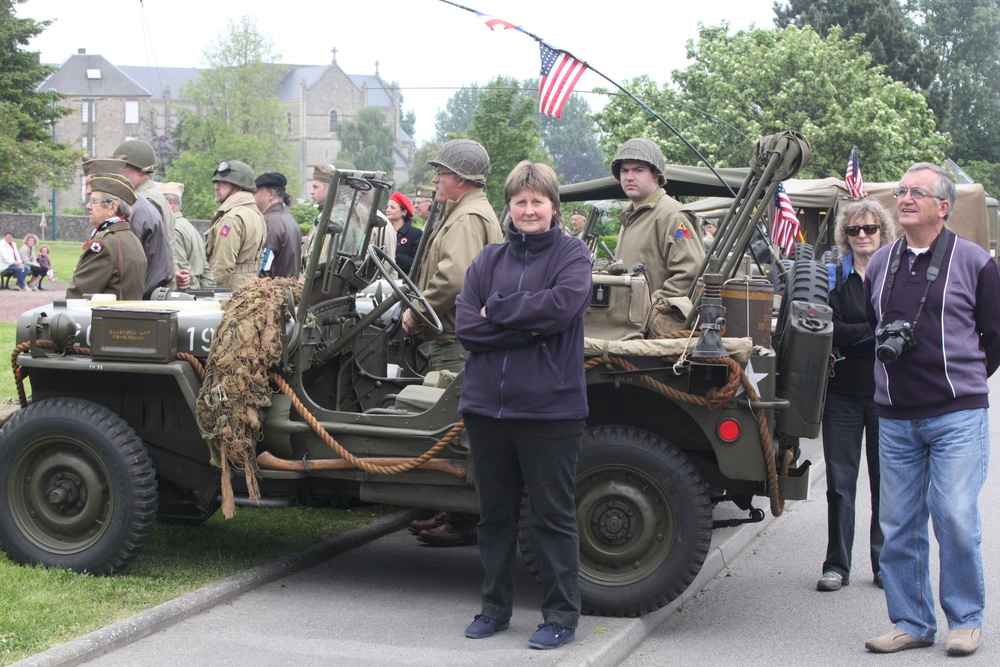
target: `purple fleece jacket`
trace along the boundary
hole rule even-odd
[[[1000,271],[994,259],[981,248],[963,238],[948,233],[936,239],[929,250],[910,262],[909,252],[904,251],[891,293],[888,289],[888,275],[893,255],[903,238],[878,250],[867,266],[865,283],[868,321],[872,331],[898,320],[913,321],[927,284],[926,275],[936,243],[948,243],[939,276],[933,283],[915,329],[917,345],[889,365],[875,361],[876,401],[879,416],[892,419],[918,419],[934,417],[962,410],[989,407],[987,379],[1000,365]]]
[[[510,226],[506,243],[486,246],[467,269],[463,288],[457,299],[456,335],[468,354],[458,411],[502,419],[564,420],[585,418],[588,414],[583,357],[583,317],[591,298],[591,264],[589,251],[581,240],[567,236],[556,226],[544,232],[524,234]],[[485,304],[487,316],[480,314]]]

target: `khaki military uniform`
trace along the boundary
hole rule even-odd
[[[235,191],[222,203],[214,216],[206,236],[208,261],[218,286],[229,287],[234,293],[256,279],[259,273],[266,236],[266,225],[251,193],[241,190]]]
[[[643,263],[651,292],[650,334],[655,335],[680,328],[683,319],[667,300],[686,295],[689,288],[696,278],[698,269],[706,254],[700,230],[694,213],[684,210],[679,202],[668,196],[662,188],[657,188],[647,201],[635,208],[633,203],[628,204],[620,215],[621,224],[616,253],[629,271],[639,263]]]
[[[442,322],[444,332],[437,334],[425,328],[422,336],[430,340],[449,342],[455,341],[456,299],[463,285],[465,273],[472,261],[487,244],[500,243],[503,239],[499,222],[482,189],[477,188],[464,194],[458,201],[447,201],[443,218],[432,229],[416,283]],[[417,309],[424,312],[422,305],[417,303]]]
[[[113,294],[120,300],[142,300],[147,267],[147,262],[141,243],[126,221],[119,219],[85,242],[83,252],[74,271],[72,281],[66,292],[66,298],[81,298],[86,294]]]
[[[214,277],[208,264],[204,238],[192,224],[183,215],[175,215],[176,242],[174,246],[174,255],[178,269],[189,271],[190,277],[188,288],[190,290],[214,287],[215,283]]]
[[[177,238],[175,217],[173,212],[160,189],[156,187],[155,183],[151,178],[144,181],[134,188],[136,193],[145,196],[157,211],[162,219],[171,247],[175,248],[177,244]],[[179,268],[176,265],[176,256],[175,259],[175,268]]]

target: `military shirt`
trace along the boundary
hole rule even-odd
[[[81,298],[86,294],[113,294],[120,300],[138,300],[142,298],[147,269],[147,262],[141,243],[126,221],[116,217],[111,219],[90,239],[83,244],[83,252],[74,271],[72,281],[66,292],[66,298]]]
[[[235,292],[258,278],[266,236],[266,226],[262,215],[250,192],[235,189],[232,194],[222,203],[214,216],[206,236],[208,261],[218,286],[228,287]]]
[[[190,275],[188,290],[215,287],[214,277],[208,264],[204,238],[193,225],[182,215],[176,214],[174,219],[177,238],[174,248],[175,259],[179,269],[187,270]]]

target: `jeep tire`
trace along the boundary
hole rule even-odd
[[[101,575],[113,574],[127,567],[142,550],[151,533],[157,511],[157,485],[152,464],[142,441],[123,419],[106,408],[82,399],[59,398],[40,401],[17,413],[0,432],[0,544],[11,560]]]

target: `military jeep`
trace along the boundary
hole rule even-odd
[[[217,511],[231,489],[230,503],[313,504],[350,501],[472,512],[478,511],[468,446],[457,408],[463,378],[428,373],[418,343],[401,330],[400,313],[423,296],[375,242],[381,221],[375,214],[390,186],[380,172],[336,171],[300,283],[293,281],[274,308],[280,323],[280,351],[267,373],[273,396],[249,418],[261,426],[246,443],[253,456],[247,470],[219,470],[217,452],[202,433],[198,409],[207,401],[225,405],[225,392],[205,379],[223,322],[239,299],[221,291],[159,294],[148,302],[62,301],[28,311],[18,319],[15,365],[19,382],[30,381],[30,397],[22,390],[22,407],[0,432],[0,544],[11,560],[104,575],[122,571],[140,554],[156,520],[199,524]],[[749,173],[703,267],[686,334],[675,340],[590,340],[586,362],[590,412],[576,479],[584,613],[632,616],[654,611],[679,596],[699,572],[711,543],[714,504],[735,503],[746,522],[764,518],[757,497],[769,498],[772,512],[780,513],[783,500],[807,497],[810,462],[799,461],[798,438],[818,435],[832,327],[825,303],[826,272],[803,252],[781,283],[786,303],[775,312],[773,295],[765,290],[763,299],[739,278],[761,272],[746,250],[766,233],[765,209],[778,183],[803,161],[798,144],[767,138],[759,144],[760,164]],[[633,306],[620,297],[629,280],[621,280],[609,301],[595,294],[594,313]],[[568,200],[600,199],[600,183],[566,187]],[[726,323],[727,292],[731,311],[760,310],[760,322]],[[526,521],[520,534],[522,552],[533,571],[537,566]],[[419,249],[413,271],[420,271],[423,249]],[[423,326],[440,327],[431,316]]]

